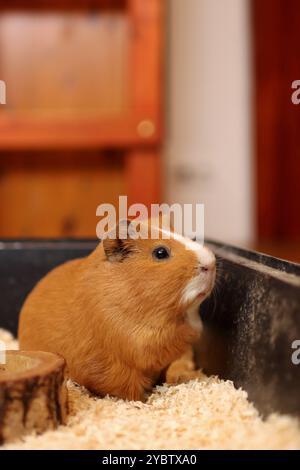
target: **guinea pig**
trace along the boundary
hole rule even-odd
[[[129,230],[130,222],[126,222],[127,238],[122,235],[118,225],[115,238],[105,237],[91,254],[85,258],[69,261],[55,268],[42,279],[28,296],[21,310],[18,335],[21,349],[30,350],[42,350],[58,353],[65,358],[67,365],[67,376],[97,395],[103,396],[107,394],[130,400],[142,400],[146,391],[150,390],[169,365],[183,354],[199,338],[202,328],[199,312],[199,305],[211,292],[214,284],[216,271],[215,257],[209,249],[178,234],[171,232],[166,235],[165,230],[155,226],[155,237],[145,239],[130,236]],[[154,229],[150,221],[149,228]]]

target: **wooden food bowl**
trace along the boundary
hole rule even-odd
[[[34,351],[18,351],[8,350],[6,354],[5,364],[0,364],[0,442],[4,443],[13,440],[31,432],[41,433],[48,429],[54,429],[60,424],[65,424],[67,413],[67,392],[64,377],[65,362],[63,358],[53,353]]]

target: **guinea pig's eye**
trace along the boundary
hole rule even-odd
[[[163,246],[158,246],[160,247],[155,248],[152,253],[153,258],[154,258],[157,260],[162,260],[166,259],[170,257],[170,253],[168,249],[169,248],[167,248]]]

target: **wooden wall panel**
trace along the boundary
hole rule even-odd
[[[117,206],[119,195],[126,194],[127,189],[123,174],[123,158],[121,154],[114,152],[81,152],[69,153],[37,152],[5,153],[1,152],[0,157],[0,237],[95,237],[97,220],[96,213],[97,206],[102,203],[111,203]]]
[[[150,215],[151,204],[160,203],[161,189],[161,165],[160,154],[154,149],[140,148],[142,149],[135,149],[127,152],[125,163],[125,175],[127,184],[128,204],[141,203],[146,205]]]
[[[53,10],[60,11],[68,9],[69,10],[84,10],[86,11],[100,8],[103,9],[116,10],[125,9],[128,0],[0,0],[0,8],[3,10],[21,10],[28,9],[41,11],[46,11]]]
[[[300,240],[300,147],[299,143],[300,127],[300,106],[292,105],[291,96],[293,91],[291,87],[292,81],[300,79],[300,62],[297,48],[300,41],[300,0],[253,0],[253,11],[255,74],[255,99],[256,109],[255,113],[257,146],[257,213],[258,239],[263,240]]]

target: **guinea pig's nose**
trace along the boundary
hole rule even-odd
[[[202,272],[206,272],[213,271],[215,268],[215,264],[216,266],[215,260],[212,260],[207,263],[203,264],[200,263],[200,271]]]

